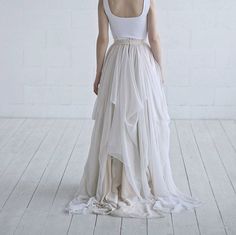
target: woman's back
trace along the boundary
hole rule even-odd
[[[127,2],[123,1],[113,0],[103,0],[103,4],[105,12],[108,18],[110,25],[112,34],[114,39],[127,38],[145,39],[147,35],[147,16],[150,5],[150,0],[140,0],[138,5],[134,0],[128,0]]]
[[[140,15],[141,15],[143,8],[144,0],[136,0],[138,1],[130,0],[108,0],[109,5],[111,10],[113,14],[119,17],[129,18],[132,17],[136,17]]]
[[[72,213],[86,214],[90,213],[101,214],[109,214],[113,216],[145,218],[161,217],[166,213],[177,213],[181,211],[191,209],[200,205],[200,201],[181,192],[177,187],[172,176],[171,167],[169,158],[170,120],[163,84],[161,69],[159,60],[155,60],[153,51],[159,52],[157,44],[155,17],[155,0],[99,0],[99,34],[97,42],[97,69],[94,90],[97,95],[92,114],[92,119],[95,120],[88,157],[76,197],[68,205],[67,210]],[[108,33],[108,19],[115,40],[105,55],[109,39]],[[142,10],[139,4],[135,5],[133,1],[143,1]],[[150,46],[143,40],[148,35]],[[110,1],[114,1],[114,4],[109,5]],[[124,1],[127,1],[127,10],[126,5]]]

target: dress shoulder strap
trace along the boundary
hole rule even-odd
[[[146,14],[148,14],[150,7],[150,1],[152,0],[143,0],[146,2],[145,6],[146,4],[146,8],[145,11],[146,9]]]
[[[103,2],[103,4],[104,10],[107,16],[111,16],[109,7],[108,3],[109,5],[108,0],[102,0]]]
[[[150,6],[150,0],[144,0],[144,1],[143,5],[144,3],[143,15],[145,15],[145,17],[148,13]]]

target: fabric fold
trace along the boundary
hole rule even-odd
[[[164,90],[161,80],[160,68],[153,56],[149,46],[145,41],[136,39],[118,39],[112,44],[107,53],[104,62],[98,94],[93,108],[92,117],[94,125],[88,157],[79,187],[73,199],[66,207],[66,211],[79,214],[94,213],[107,214],[115,216],[144,218],[163,217],[165,213],[177,213],[200,206],[202,202],[198,199],[180,192],[174,182],[169,159],[170,119]]]

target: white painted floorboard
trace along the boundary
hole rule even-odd
[[[0,234],[37,235],[61,235],[65,234],[76,235],[189,235],[236,235],[236,120],[172,120],[171,127],[170,160],[176,184],[183,192],[198,197],[206,203],[202,206],[193,211],[180,214],[171,214],[159,219],[146,219],[124,218],[91,214],[92,215],[70,215],[63,213],[64,206],[75,195],[87,157],[94,121],[86,119],[42,119],[0,118]]]

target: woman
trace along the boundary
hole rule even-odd
[[[97,40],[97,72],[93,87],[94,91],[97,96],[93,109],[92,117],[95,121],[91,139],[91,143],[87,160],[79,187],[73,198],[65,208],[69,213],[88,214],[86,213],[108,214],[114,216],[143,218],[160,217],[167,213],[184,211],[198,206],[202,203],[197,199],[186,195],[178,190],[173,181],[169,158],[169,148],[170,120],[163,85],[163,76],[160,51],[160,42],[156,27],[156,11],[155,0],[99,0],[98,8],[99,32]],[[108,42],[108,32],[109,24],[114,41],[106,53]],[[149,44],[145,42],[148,37]]]

